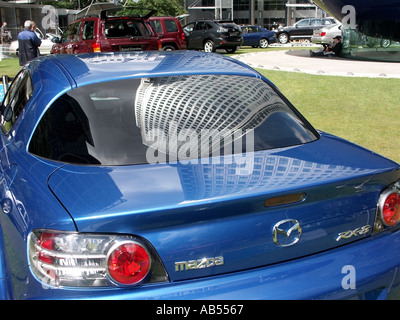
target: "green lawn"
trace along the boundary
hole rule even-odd
[[[259,71],[272,81],[296,107],[311,123],[316,128],[337,135],[392,159],[400,163],[400,136],[398,132],[400,125],[399,106],[400,96],[399,92],[400,84],[400,79],[361,78],[328,76],[320,76],[279,71],[259,70]]]
[[[10,59],[2,59],[0,62],[0,76],[5,75],[7,75],[11,77],[15,76],[16,74],[20,69],[19,62],[18,58],[14,58]]]
[[[362,78],[311,75],[298,73],[257,69],[273,82],[311,123],[316,128],[337,135],[383,155],[400,163],[400,136],[397,131],[400,126],[399,106],[400,102],[400,95],[398,91],[400,87],[400,79]],[[3,59],[0,63],[0,75],[14,76],[19,69],[18,59]],[[262,50],[246,47],[237,51],[237,54]]]

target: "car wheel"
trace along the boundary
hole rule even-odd
[[[172,45],[166,45],[164,46],[163,46],[162,50],[165,51],[172,51],[177,49]]]
[[[227,48],[225,49],[227,53],[234,53],[236,50],[236,48]]]
[[[278,39],[281,44],[285,44],[288,43],[289,39],[289,37],[287,33],[283,33],[279,34],[279,35]]]
[[[389,39],[382,39],[381,42],[381,47],[386,48],[390,46],[391,44],[391,40]]]
[[[263,38],[259,40],[259,44],[260,48],[267,48],[269,45],[269,43],[267,39]]]
[[[204,51],[207,52],[215,52],[215,48],[214,44],[212,40],[206,40],[203,46]]]

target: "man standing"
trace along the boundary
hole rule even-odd
[[[41,44],[41,40],[36,34],[35,29],[36,31],[36,26],[34,22],[27,19],[24,24],[24,30],[18,34],[18,40],[19,50],[18,48],[19,62],[20,66],[23,66],[32,60],[40,55],[39,48]]]

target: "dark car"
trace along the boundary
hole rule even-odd
[[[251,46],[255,48],[259,46],[261,48],[266,48],[272,43],[276,42],[275,33],[274,31],[270,31],[259,26],[253,25],[246,25],[244,26],[240,26],[242,32],[243,42],[242,46]]]
[[[336,24],[338,22],[333,18],[309,18],[307,19],[303,19],[299,21],[292,26],[282,27],[278,28],[276,35],[276,37],[280,43],[285,44],[291,40],[300,39],[307,39],[311,40],[313,33],[314,29],[318,29],[325,26]]]
[[[236,51],[237,47],[241,46],[243,40],[240,27],[231,21],[200,20],[189,23],[183,27],[186,35],[187,49],[203,50],[207,52],[215,52],[216,49],[225,49],[228,53],[232,53]]]
[[[71,23],[63,34],[53,47],[51,53],[55,54],[62,53],[68,53],[72,54],[79,53],[103,52],[126,51],[138,51],[157,50],[161,49],[161,43],[159,38],[155,33],[148,20],[153,11],[144,16],[112,16],[110,10],[103,10],[99,16],[89,16],[81,18]]]
[[[150,17],[149,20],[152,26],[156,33],[160,38],[162,50],[182,50],[186,49],[186,45],[185,36],[183,29],[178,19],[174,17]]]

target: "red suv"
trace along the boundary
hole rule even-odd
[[[60,53],[69,53],[73,54],[78,53],[102,52],[125,51],[134,51],[157,50],[161,50],[161,43],[150,24],[148,19],[153,12],[150,12],[146,15],[142,17],[136,16],[108,16],[109,10],[103,10],[99,16],[90,16],[81,18],[71,23],[58,41],[53,46],[51,53],[57,54]]]
[[[182,27],[178,19],[174,17],[150,17],[149,20],[153,28],[157,34],[160,38],[163,50],[185,50],[186,48],[185,35]]]

